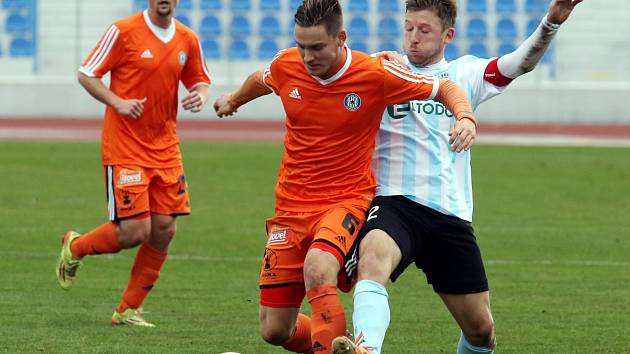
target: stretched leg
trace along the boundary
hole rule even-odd
[[[496,345],[496,339],[494,335],[494,324],[490,308],[489,295],[489,291],[470,294],[439,294],[442,299],[462,330],[462,335],[458,345],[457,354],[488,353],[493,353]]]
[[[337,293],[337,277],[340,267],[337,257],[327,251],[317,248],[311,248],[307,253],[304,264],[304,275],[306,291],[306,295],[311,306],[312,311],[311,322],[311,338],[314,352],[332,353],[331,343],[335,337],[345,335],[346,329],[346,317],[339,297]]]
[[[160,271],[166,259],[168,247],[175,233],[176,227],[176,218],[170,215],[152,214],[150,221],[151,225],[150,237],[139,248],[134,261],[129,282],[127,287],[123,293],[122,298],[116,309],[115,318],[117,314],[123,314],[130,308],[134,313],[139,309],[160,276]]]
[[[147,213],[143,216],[120,221],[119,223],[112,222],[108,222],[83,235],[70,231],[63,236],[61,253],[57,265],[57,277],[60,284],[64,289],[68,289],[72,287],[76,280],[76,273],[78,269],[82,264],[81,259],[87,255],[92,255],[116,253],[122,249],[131,248],[136,246],[148,238],[150,231],[150,226]]]
[[[390,276],[401,260],[401,252],[395,241],[385,232],[377,228],[368,232],[360,244],[359,251],[358,284],[357,282],[354,293],[354,302],[353,321],[355,338],[363,335],[362,347],[370,348],[372,353],[376,354],[380,353],[384,339],[390,320],[390,311],[388,301],[388,294],[385,288]]]

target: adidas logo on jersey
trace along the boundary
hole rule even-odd
[[[297,88],[294,88],[289,94],[288,96],[291,98],[301,100],[301,97],[299,92]]]
[[[148,49],[147,49],[141,54],[141,58],[153,58],[151,51]]]

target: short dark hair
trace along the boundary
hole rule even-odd
[[[415,11],[430,10],[434,11],[441,21],[443,30],[455,26],[457,14],[457,5],[455,0],[406,0],[406,12]]]
[[[335,36],[341,31],[343,24],[343,19],[342,10],[338,0],[304,0],[302,4],[297,9],[294,18],[294,23],[302,27],[312,27],[324,24],[327,32],[330,36]]]

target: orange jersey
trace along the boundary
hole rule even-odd
[[[210,76],[206,67],[198,38],[191,29],[174,20],[169,29],[162,29],[153,25],[145,11],[131,16],[111,25],[79,70],[90,77],[101,77],[111,71],[110,90],[123,99],[146,99],[142,116],[137,120],[122,116],[111,106],[106,107],[102,139],[102,157],[104,165],[123,164],[130,164],[148,167],[175,167],[181,163],[181,154],[179,148],[179,140],[176,134],[176,118],[178,106],[178,87],[181,80],[188,90],[198,85],[209,85]]]
[[[263,75],[264,82],[281,98],[286,114],[285,150],[280,168],[276,190],[276,209],[288,211],[309,211],[320,210],[336,204],[352,202],[366,209],[374,194],[375,180],[370,170],[376,135],[384,109],[390,105],[411,100],[431,100],[438,92],[439,80],[435,77],[418,74],[392,62],[347,49],[347,60],[339,72],[329,79],[323,80],[308,74],[296,48],[280,51]]]

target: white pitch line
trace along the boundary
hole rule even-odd
[[[600,267],[630,267],[630,262],[618,261],[596,260],[564,260],[560,261],[550,260],[531,260],[527,261],[517,260],[507,260],[491,259],[483,261],[487,265],[533,265],[556,266],[577,266]],[[219,262],[233,263],[254,262],[260,262],[263,258],[250,256],[243,257],[233,256],[210,256],[183,254],[168,254],[168,261],[186,261],[212,263]],[[29,258],[44,259],[56,259],[59,253],[28,252],[8,251],[0,251],[0,256],[5,256]],[[118,259],[122,257],[120,254],[108,254],[100,256],[109,260]]]

